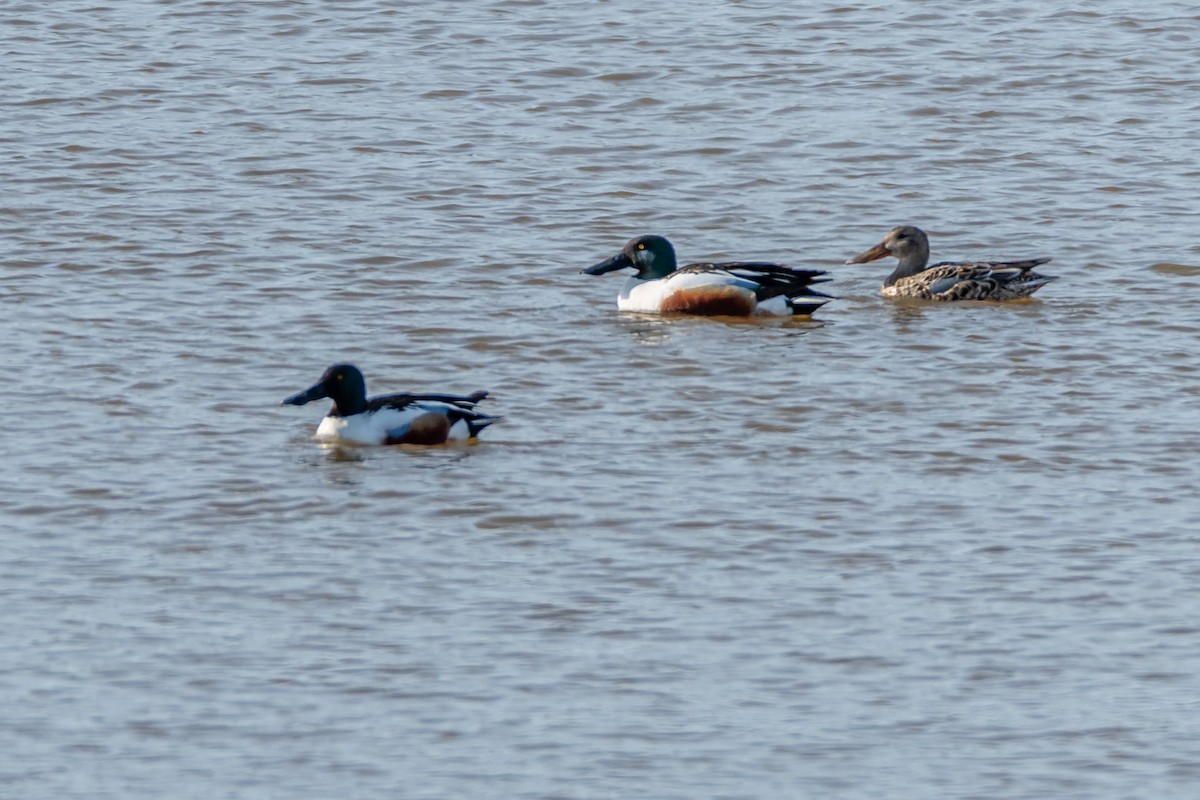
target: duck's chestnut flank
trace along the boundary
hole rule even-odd
[[[732,286],[714,286],[674,291],[662,300],[660,307],[661,313],[680,313],[711,316],[748,316],[754,313],[757,303],[753,294],[743,288]]]

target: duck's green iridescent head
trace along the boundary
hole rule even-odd
[[[636,238],[627,243],[620,253],[604,261],[582,270],[586,274],[597,275],[628,267],[636,268],[638,279],[647,280],[663,278],[674,272],[677,268],[676,255],[673,247],[665,237],[654,235],[645,235]]]
[[[334,407],[330,412],[330,416],[351,416],[366,409],[366,395],[365,382],[360,370],[351,364],[336,364],[331,366],[324,372],[319,381],[308,389],[285,399],[282,404],[301,405],[326,397],[334,401]]]

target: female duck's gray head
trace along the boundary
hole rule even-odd
[[[916,274],[925,268],[929,255],[929,244],[927,235],[920,229],[914,226],[900,226],[890,230],[880,243],[860,254],[848,260],[846,264],[861,264],[889,256],[895,257],[899,263],[886,283],[892,283],[900,278]]]
[[[584,274],[597,275],[628,267],[636,268],[638,279],[648,280],[662,278],[674,272],[677,267],[676,256],[673,247],[665,237],[654,235],[644,235],[636,238],[627,243],[620,253],[604,261],[582,270]]]
[[[326,369],[318,382],[309,388],[284,400],[281,404],[303,405],[322,398],[330,398],[334,404],[329,416],[350,416],[364,411],[367,405],[366,398],[365,381],[359,369],[352,364],[335,364]]]

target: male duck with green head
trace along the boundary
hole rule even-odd
[[[619,254],[583,270],[587,274],[597,275],[628,267],[638,271],[623,286],[618,296],[618,309],[625,311],[652,313],[681,313],[711,316],[809,315],[831,298],[812,289],[811,285],[825,280],[823,271],[795,269],[771,262],[737,262],[699,263],[678,267],[673,245],[663,236],[646,235],[630,240]]]
[[[488,396],[487,391],[477,391],[465,396],[438,394],[395,394],[368,398],[362,373],[355,365],[342,363],[330,366],[313,386],[284,400],[283,404],[300,406],[326,397],[333,401],[332,407],[317,429],[314,439],[341,445],[384,445],[407,444],[434,445],[456,440],[470,440],[500,418],[476,412],[474,406]]]

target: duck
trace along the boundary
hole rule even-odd
[[[618,310],[647,313],[676,313],[710,316],[810,315],[832,298],[811,288],[812,284],[829,280],[821,270],[802,270],[771,262],[739,262],[693,263],[679,268],[674,248],[667,238],[656,235],[643,235],[629,241],[619,253],[606,260],[581,270],[582,274],[598,275],[625,268],[635,268],[636,274],[628,279],[620,290],[617,301]]]
[[[314,386],[282,400],[282,405],[302,405],[324,398],[332,399],[333,406],[317,428],[313,439],[343,445],[391,445],[402,444],[435,445],[454,440],[472,440],[485,428],[501,418],[477,413],[473,407],[489,395],[487,391],[477,391],[465,396],[438,394],[397,394],[367,398],[365,381],[360,370],[352,364],[340,363],[328,367]]]
[[[926,266],[929,256],[929,244],[927,234],[915,225],[893,227],[879,244],[848,260],[847,264],[865,263],[889,256],[895,257],[899,263],[882,285],[881,294],[886,297],[942,301],[1002,301],[1026,298],[1058,277],[1034,273],[1034,268],[1051,260],[1045,257],[1013,261],[944,262]]]

